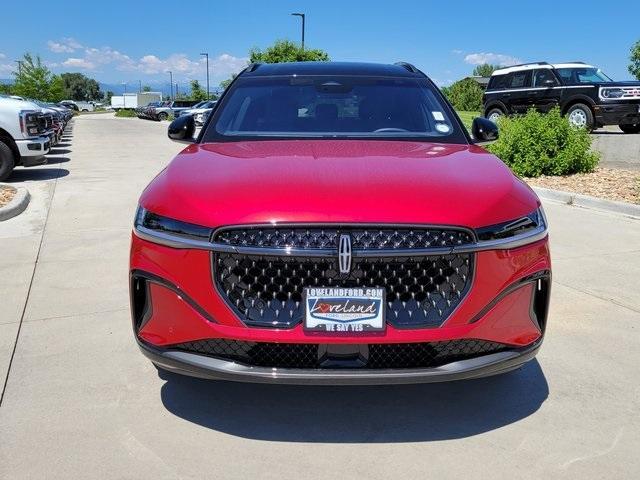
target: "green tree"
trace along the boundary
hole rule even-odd
[[[111,103],[111,99],[114,94],[114,92],[109,90],[107,91],[106,91],[103,98],[104,98],[104,102],[109,104]]]
[[[97,100],[102,97],[99,84],[96,80],[90,78],[80,73],[62,73],[60,76],[62,79],[64,86],[64,96],[69,99],[82,101]]]
[[[496,70],[501,66],[484,63],[486,64],[477,65],[473,70],[473,76],[489,77]]]
[[[201,86],[198,80],[195,79],[190,81],[191,93],[191,100],[201,101],[207,99],[207,93]]]
[[[250,51],[250,62],[254,63],[258,62],[267,63],[301,62],[308,61],[328,61],[329,57],[327,53],[319,49],[302,49],[300,45],[288,40],[278,40],[264,51],[254,47]]]
[[[151,87],[148,85],[146,85],[142,87],[142,92],[149,92],[151,91]]]
[[[22,60],[20,62],[18,70],[14,72],[15,80],[13,87],[13,94],[28,98],[48,101],[54,99],[50,97],[50,88],[54,76],[51,72],[42,62],[39,56],[33,57],[30,53],[25,53]]]
[[[66,97],[66,93],[64,83],[64,81],[60,75],[53,75],[51,78],[47,100],[51,102],[58,102],[62,100]]]
[[[219,85],[222,90],[225,90],[235,78],[238,75],[235,73],[233,73],[230,77],[222,81],[221,81]]]
[[[9,95],[13,94],[13,92],[12,85],[8,84],[0,84],[0,94]]]
[[[456,82],[450,86],[442,89],[443,92],[456,110],[463,111],[478,111],[482,109],[482,101],[483,91],[479,84],[472,78],[466,78]]]
[[[629,72],[639,80],[640,80],[640,39],[630,48],[630,63],[628,67]]]

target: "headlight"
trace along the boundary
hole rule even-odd
[[[39,133],[39,124],[38,126],[39,113],[34,111],[21,111],[19,115],[20,125],[23,135],[28,137],[37,136]]]
[[[213,230],[210,228],[165,217],[158,215],[139,206],[134,223],[134,230],[137,236],[149,241],[177,248],[206,248],[210,245],[209,241]]]
[[[615,99],[620,98],[625,94],[624,90],[623,90],[619,88],[602,88],[600,93],[603,98]]]
[[[547,233],[547,222],[542,206],[530,214],[511,221],[476,229],[476,233],[478,237],[478,245],[484,244],[488,247],[497,248],[512,248],[534,242],[545,237]]]

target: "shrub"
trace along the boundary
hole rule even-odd
[[[562,116],[558,108],[554,108],[550,113],[542,114],[532,109],[524,115],[512,117],[501,117],[498,121],[500,135],[497,141],[487,147],[488,149],[506,163],[516,175],[527,177],[537,177],[541,175],[563,175],[592,172],[598,164],[599,154],[590,150],[591,138],[587,130],[571,126],[567,119]]]
[[[456,110],[463,111],[478,111],[482,110],[483,103],[482,102],[483,91],[479,84],[472,78],[466,78],[452,84],[451,86],[442,88],[443,93],[454,107]]]
[[[123,117],[127,118],[132,117],[137,117],[135,110],[127,109],[121,109],[117,111],[116,110],[115,116],[118,117]]]

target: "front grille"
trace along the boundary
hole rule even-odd
[[[509,347],[503,344],[481,340],[469,339],[420,343],[353,345],[354,359],[357,355],[358,363],[346,358],[343,352],[341,358],[328,358],[322,344],[263,343],[221,339],[208,339],[174,345],[171,348],[237,362],[247,365],[271,368],[304,368],[309,369],[332,368],[341,368],[341,360],[344,368],[391,369],[422,368],[432,368],[458,361],[507,350]]]
[[[344,233],[350,234],[352,239],[352,249],[357,250],[387,250],[460,246],[472,243],[475,239],[469,231],[463,229],[443,228],[417,228],[404,227],[400,228],[384,227],[359,228],[345,227],[261,227],[225,229],[218,231],[214,236],[214,241],[226,245],[248,247],[278,248],[327,249],[337,248],[340,235]]]
[[[268,256],[218,252],[213,255],[213,272],[215,284],[223,297],[247,325],[267,327],[291,327],[301,322],[304,316],[303,289],[309,287],[373,287],[384,288],[386,292],[385,320],[398,328],[439,327],[460,303],[470,288],[475,256],[471,253],[407,257],[354,257],[350,274],[340,274],[336,257]]]

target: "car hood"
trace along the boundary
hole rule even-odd
[[[292,141],[266,141],[196,144],[188,146],[155,178],[142,195],[141,206],[155,213],[188,222],[213,227],[225,225],[281,222],[434,224],[479,227],[507,221],[532,212],[539,204],[537,196],[496,157],[477,146],[397,141],[321,140],[296,140]]]

